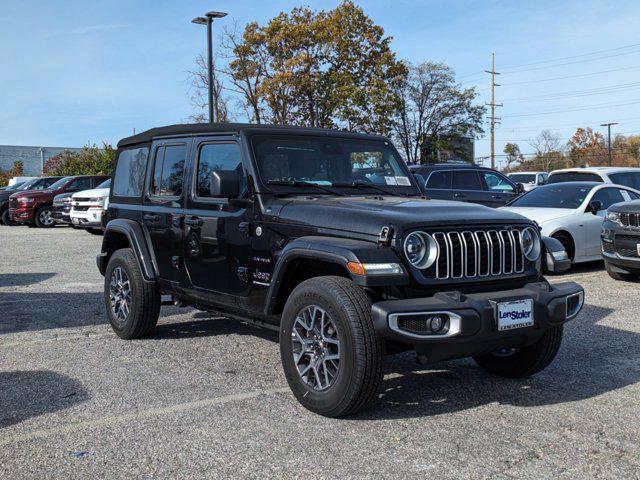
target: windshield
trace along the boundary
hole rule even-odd
[[[561,185],[551,185],[539,187],[529,192],[518,198],[509,204],[510,207],[530,207],[551,208],[576,209],[583,203],[593,186],[563,184]]]
[[[535,184],[536,174],[530,174],[521,173],[517,174],[509,174],[509,178],[515,182],[524,183],[522,184],[526,183]]]
[[[12,185],[9,185],[5,187],[5,190],[17,190],[26,182],[18,182]]]
[[[108,179],[97,186],[96,189],[101,189],[110,188],[111,180],[112,179]]]
[[[40,181],[42,180],[38,178],[37,178],[25,182],[18,187],[17,190],[22,191],[30,189],[33,186]]]
[[[640,172],[622,172],[618,173],[609,174],[609,177],[613,183],[630,187],[635,189],[640,190]]]
[[[378,192],[384,191],[393,194],[421,194],[404,163],[395,150],[389,143],[382,140],[299,135],[254,135],[252,139],[253,150],[260,178],[272,188],[277,186],[278,191],[292,189],[284,183],[312,183],[316,185],[346,189],[358,187]],[[331,194],[329,190],[323,190],[302,184],[295,191]]]
[[[64,185],[70,180],[74,177],[68,176],[70,177],[64,177],[52,184],[48,187],[47,188],[51,190],[55,190],[62,187]]]

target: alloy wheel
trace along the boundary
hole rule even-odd
[[[327,312],[318,306],[311,305],[302,309],[297,315],[293,326],[291,339],[294,363],[300,377],[306,385],[317,391],[327,390],[334,382],[338,375],[340,364],[340,336],[336,325]]]
[[[131,289],[129,280],[127,275],[123,268],[118,266],[112,272],[110,283],[110,302],[113,315],[120,324],[124,323],[129,313],[131,304]]]
[[[53,225],[54,221],[51,214],[51,210],[45,209],[40,212],[39,216],[39,220],[42,225],[48,226]]]

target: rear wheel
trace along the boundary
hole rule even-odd
[[[108,317],[113,329],[118,336],[125,339],[134,339],[148,336],[156,326],[160,310],[161,300],[157,283],[145,281],[140,270],[136,256],[130,248],[117,250],[111,257],[105,271],[104,299]]]
[[[294,289],[286,303],[282,317],[280,333],[280,352],[285,375],[291,389],[298,400],[304,407],[316,413],[330,417],[338,417],[355,413],[370,404],[376,397],[382,377],[382,346],[371,319],[371,301],[363,290],[355,285],[348,279],[341,277],[326,276],[309,279],[303,282]]]
[[[504,377],[517,378],[527,377],[537,373],[545,369],[553,360],[557,354],[562,343],[563,331],[563,326],[561,325],[549,329],[545,332],[542,338],[533,344],[528,346],[516,349],[503,349],[487,354],[479,355],[472,358],[483,368],[491,373]]]
[[[609,276],[615,280],[622,281],[632,281],[638,279],[640,275],[639,273],[626,273],[615,271],[611,265],[605,259],[605,267],[607,272]]]
[[[52,211],[51,206],[44,205],[38,208],[35,215],[35,225],[39,228],[52,228],[55,224],[54,218],[52,216]]]

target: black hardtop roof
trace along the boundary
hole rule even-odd
[[[175,136],[184,136],[223,133],[237,133],[250,130],[255,132],[262,131],[276,133],[290,133],[335,136],[343,136],[364,138],[389,141],[389,139],[383,136],[359,133],[339,130],[293,126],[238,123],[197,123],[193,124],[177,124],[153,128],[132,136],[124,138],[118,142],[118,148],[149,142],[155,138]]]
[[[417,165],[413,170],[434,169],[482,169],[491,170],[490,168],[469,163],[457,162],[452,162],[450,163],[443,163],[425,164]]]

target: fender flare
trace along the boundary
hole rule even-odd
[[[275,266],[271,279],[264,310],[268,316],[273,313],[278,293],[288,268],[294,261],[302,258],[318,260],[338,265],[344,268],[354,283],[361,286],[380,286],[405,285],[409,283],[409,279],[402,262],[391,248],[366,241],[329,237],[313,236],[304,236],[296,239],[287,244],[275,257]],[[396,263],[401,265],[402,270],[401,274],[385,275],[357,275],[350,272],[347,267],[348,262],[365,263]]]
[[[154,252],[147,232],[135,221],[128,219],[116,219],[109,221],[105,229],[101,251],[97,257],[97,262],[100,272],[104,275],[111,254],[113,253],[110,248],[110,238],[113,238],[113,234],[121,234],[125,236],[138,261],[140,269],[145,280],[150,281],[154,281],[158,279],[158,270]]]
[[[562,273],[568,270],[571,266],[571,260],[560,241],[550,236],[542,236],[542,250],[541,255],[543,264],[549,272],[558,273]]]

